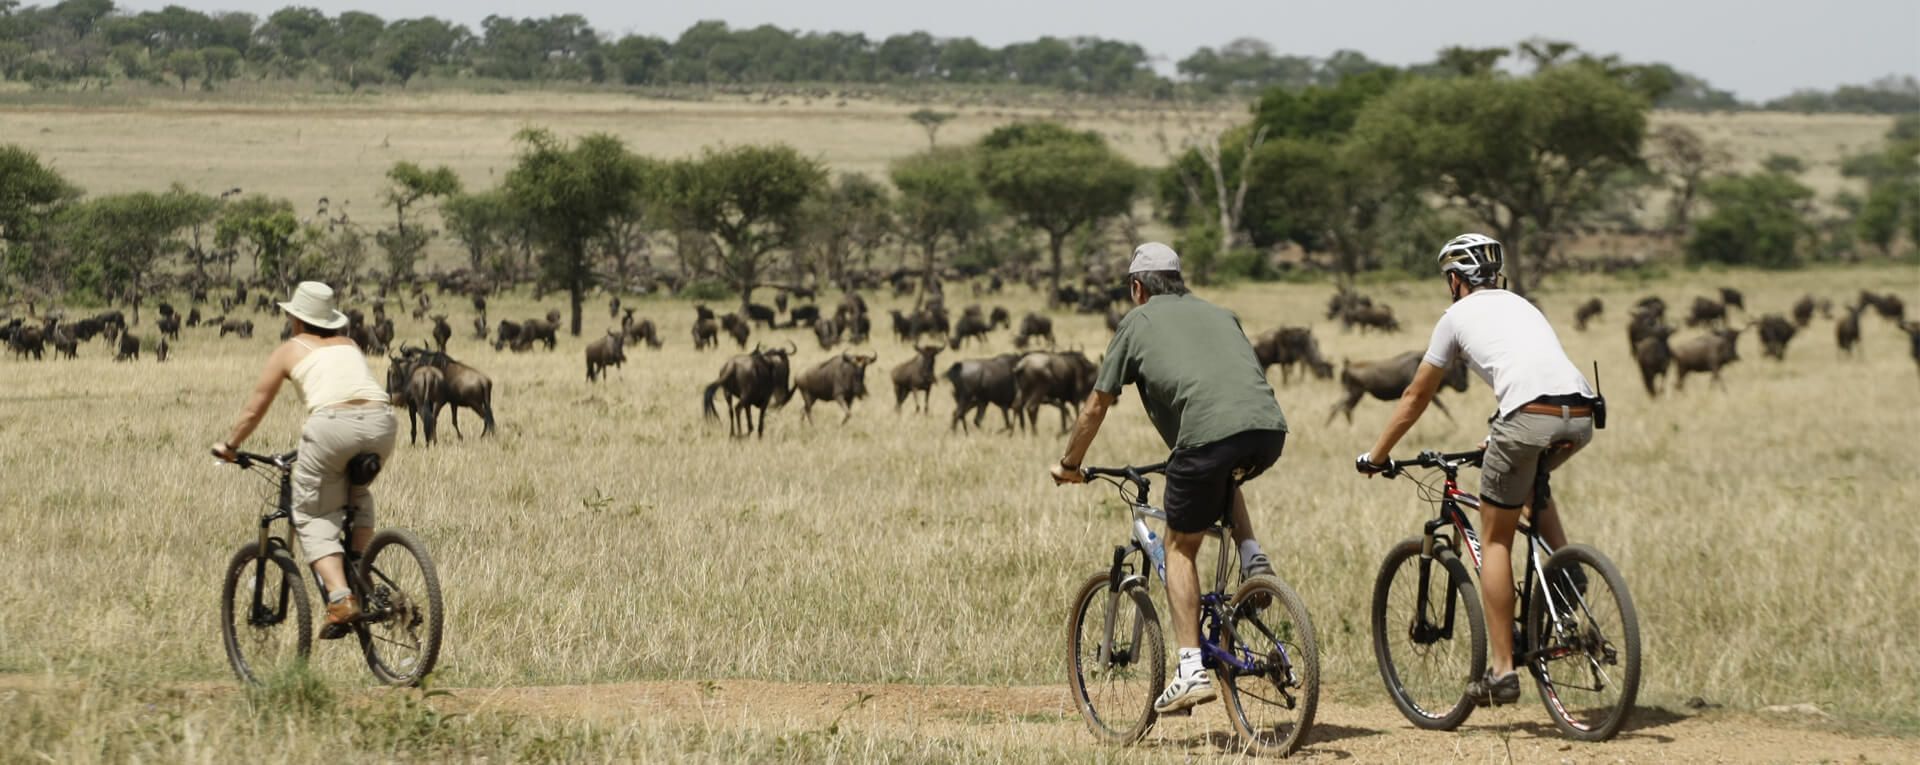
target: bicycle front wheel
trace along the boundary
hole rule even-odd
[[[271,546],[263,551],[257,542],[239,548],[228,565],[222,587],[221,602],[222,639],[231,666],[243,682],[257,685],[304,662],[310,653],[312,636],[311,606],[300,569],[284,548]]]
[[[410,532],[400,528],[378,531],[361,560],[360,577],[366,590],[365,619],[357,631],[369,668],[382,682],[396,686],[417,686],[432,670],[438,658],[444,620],[442,596],[437,571],[422,542]]]
[[[1067,673],[1072,699],[1096,737],[1108,743],[1124,745],[1140,740],[1157,719],[1152,702],[1166,682],[1166,657],[1158,615],[1143,587],[1114,591],[1107,572],[1091,576],[1076,592],[1068,615],[1067,632]]]
[[[1225,707],[1248,753],[1287,755],[1298,749],[1312,726],[1319,694],[1319,661],[1316,636],[1307,608],[1297,593],[1283,581],[1273,576],[1256,576],[1243,582],[1228,605],[1227,626],[1222,635],[1223,646],[1242,666],[1217,666],[1216,677],[1222,680]]]
[[[1487,656],[1487,637],[1482,605],[1465,566],[1449,548],[1438,549],[1432,558],[1422,558],[1423,539],[1414,536],[1394,546],[1384,561],[1374,587],[1371,616],[1372,637],[1377,663],[1388,693],[1405,718],[1422,730],[1452,730],[1464,722],[1475,709],[1466,684],[1485,673]]]
[[[1627,721],[1636,698],[1640,675],[1640,639],[1636,611],[1622,573],[1605,555],[1588,545],[1573,544],[1554,553],[1544,565],[1545,581],[1530,592],[1527,625],[1530,665],[1545,706],[1562,733],[1585,742],[1612,739]]]

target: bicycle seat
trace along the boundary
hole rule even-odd
[[[348,461],[346,472],[350,485],[358,487],[368,486],[377,478],[383,466],[383,461],[379,454],[370,452],[356,455]]]

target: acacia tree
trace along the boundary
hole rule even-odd
[[[1645,98],[1591,65],[1555,66],[1525,80],[1475,76],[1410,81],[1368,105],[1354,129],[1370,151],[1392,163],[1405,184],[1434,189],[1476,215],[1506,245],[1508,274],[1516,291],[1526,291],[1525,266],[1529,259],[1550,260],[1557,240],[1606,202],[1609,177],[1641,166],[1640,150],[1649,107]]]
[[[1051,259],[1050,296],[1058,294],[1061,279],[1063,248],[1070,234],[1129,211],[1140,181],[1139,169],[1111,149],[1097,133],[1073,131],[1053,123],[1019,123],[998,128],[981,140],[978,167],[983,189],[1020,223],[1047,235]]]
[[[920,126],[927,134],[930,149],[935,148],[937,133],[941,127],[956,116],[953,112],[944,112],[923,108],[909,114],[907,118]]]
[[[810,268],[829,283],[840,284],[853,253],[857,251],[869,255],[883,245],[894,230],[895,220],[892,211],[893,199],[886,186],[863,174],[843,173],[837,178],[832,187],[810,199],[803,208],[804,226],[804,247],[809,256],[809,264],[796,257],[794,264],[794,280],[804,282],[804,271]]]
[[[428,170],[406,160],[396,163],[386,174],[390,184],[383,192],[383,201],[395,210],[395,226],[375,232],[375,240],[386,252],[388,263],[386,282],[390,289],[402,279],[411,277],[416,263],[431,239],[431,232],[419,226],[409,224],[409,211],[427,198],[443,198],[460,193],[461,184],[457,175],[445,165]]]
[[[229,203],[221,208],[215,226],[215,243],[217,247],[238,251],[242,246],[248,250],[257,276],[272,279],[282,292],[291,286],[301,249],[298,237],[301,228],[290,201],[268,197],[261,194],[252,194]],[[231,279],[232,260],[228,260],[228,275]]]
[[[1708,142],[1695,131],[1679,124],[1664,124],[1654,129],[1649,135],[1651,163],[1658,172],[1667,177],[1672,193],[1666,227],[1672,234],[1684,234],[1689,228],[1692,209],[1707,176],[1728,164],[1732,157],[1722,148]]]
[[[17,284],[29,285],[29,312],[33,309],[33,294],[45,286],[49,293],[61,270],[53,266],[51,248],[46,246],[51,224],[63,206],[77,198],[81,192],[53,169],[41,163],[36,154],[13,145],[0,145],[0,257],[0,286],[10,289]]]
[[[986,217],[984,193],[975,174],[971,154],[960,149],[931,150],[895,160],[890,169],[890,178],[900,192],[895,208],[902,235],[920,249],[923,283],[931,283],[936,271],[938,249],[943,240],[958,244],[982,226]]]
[[[185,248],[179,235],[187,229],[212,217],[219,205],[210,197],[176,188],[163,193],[141,192],[98,197],[71,208],[63,219],[63,241],[79,262],[90,264],[108,295],[124,295],[131,305],[135,325],[140,322],[140,309],[148,279],[168,256]]]
[[[615,135],[596,133],[582,136],[570,148],[548,130],[527,128],[516,136],[522,147],[515,166],[508,173],[503,187],[508,198],[528,223],[542,247],[541,263],[546,276],[564,285],[569,293],[571,312],[570,332],[577,337],[581,334],[583,297],[593,278],[590,247],[626,209],[648,181],[640,162]]]
[[[825,187],[828,173],[819,161],[804,157],[790,146],[779,144],[768,146],[744,146],[705,151],[700,158],[677,161],[669,167],[664,200],[677,224],[705,236],[711,242],[726,279],[739,292],[743,311],[751,302],[752,290],[763,285],[762,278],[774,253],[796,247],[803,232],[803,205]]]

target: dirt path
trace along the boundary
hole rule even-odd
[[[831,725],[904,735],[967,735],[1052,741],[1092,741],[1062,688],[788,683],[730,680],[457,690],[447,703],[463,709],[609,720],[645,718],[774,729],[817,730]],[[1857,737],[1822,729],[1804,718],[1724,713],[1683,716],[1657,709],[1640,709],[1632,728],[1614,741],[1599,746],[1561,739],[1531,697],[1516,707],[1480,711],[1457,733],[1429,733],[1412,728],[1389,704],[1359,705],[1323,702],[1309,745],[1294,760],[1353,760],[1359,762],[1801,762],[1813,761],[1920,762],[1920,741],[1885,737]],[[1229,728],[1217,705],[1207,705],[1189,719],[1163,720],[1140,746],[1181,758],[1214,755]]]

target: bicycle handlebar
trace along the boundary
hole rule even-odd
[[[1380,474],[1388,478],[1396,477],[1407,468],[1435,468],[1464,465],[1480,466],[1484,457],[1484,448],[1458,452],[1444,453],[1431,450],[1423,451],[1411,460],[1390,460]]]
[[[235,450],[236,458],[230,462],[243,469],[249,469],[256,463],[269,465],[284,470],[290,469],[298,452],[292,451],[279,455],[267,455]],[[213,456],[219,457],[217,453]]]
[[[1128,479],[1137,482],[1145,481],[1144,476],[1149,474],[1164,473],[1167,463],[1162,462],[1149,465],[1139,466],[1129,466],[1118,468],[1082,467],[1081,472],[1083,479],[1090,480],[1096,477],[1108,476]]]

